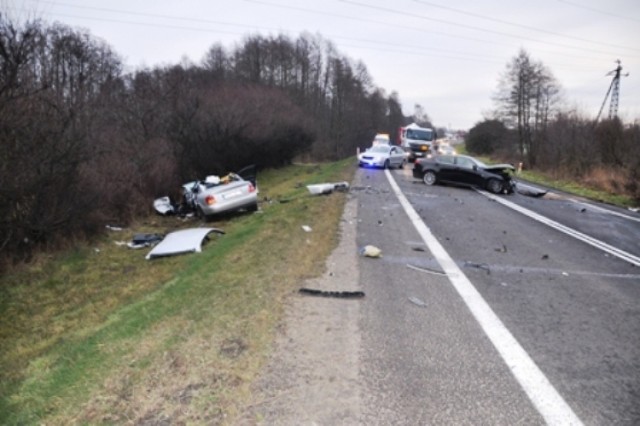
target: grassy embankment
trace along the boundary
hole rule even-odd
[[[0,424],[112,424],[145,422],[158,423],[228,423],[250,395],[250,385],[267,358],[286,297],[296,291],[305,279],[321,273],[325,258],[337,242],[337,231],[346,195],[339,193],[321,197],[308,195],[304,184],[351,179],[353,158],[339,163],[315,166],[294,166],[281,170],[262,173],[259,177],[261,196],[275,201],[261,204],[261,211],[203,225],[198,219],[184,222],[176,218],[155,216],[121,232],[112,232],[93,245],[80,245],[69,252],[48,256],[0,278]],[[200,253],[150,261],[143,259],[148,250],[132,250],[114,244],[142,232],[163,232],[196,226],[215,226],[226,230],[225,236],[213,236]],[[312,226],[312,233],[303,232],[301,225]]]

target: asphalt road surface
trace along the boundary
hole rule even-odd
[[[640,215],[571,199],[562,195],[534,198],[518,194],[495,197],[474,190],[447,186],[429,187],[411,177],[410,165],[403,170],[358,169],[351,191],[358,201],[357,246],[371,245],[382,249],[383,258],[359,258],[360,286],[367,294],[360,316],[361,341],[360,374],[363,385],[362,424],[487,424],[496,425],[539,424],[640,425]]]

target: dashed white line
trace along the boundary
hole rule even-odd
[[[450,281],[503,359],[510,370],[540,414],[549,425],[582,425],[581,421],[526,352],[517,341],[445,250],[416,212],[402,192],[389,171],[385,170],[387,178],[400,203],[423,240],[448,277]]]

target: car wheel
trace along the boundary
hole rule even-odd
[[[385,169],[389,169],[390,167],[390,162],[388,158],[387,160],[385,160],[383,168]]]
[[[406,159],[403,159],[399,165],[399,169],[403,169],[405,167],[406,163]]]
[[[251,205],[246,209],[250,212],[254,212],[258,211],[258,206],[257,202]]]
[[[503,188],[503,183],[497,179],[490,179],[487,183],[487,189],[491,192],[495,194],[498,194],[502,192]]]
[[[435,184],[437,180],[436,174],[432,171],[429,170],[425,172],[423,176],[423,180],[425,184],[430,186]]]

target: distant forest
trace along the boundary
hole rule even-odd
[[[148,214],[153,197],[172,193],[181,183],[211,174],[223,174],[253,163],[259,168],[279,167],[299,158],[309,161],[334,160],[354,155],[358,146],[366,146],[377,132],[396,134],[394,130],[406,123],[397,94],[388,95],[374,84],[364,65],[340,54],[332,44],[319,36],[304,34],[300,38],[248,36],[241,45],[230,51],[214,43],[200,64],[184,63],[124,73],[122,60],[108,45],[87,33],[59,24],[46,24],[37,20],[17,24],[0,15],[0,244],[0,257],[26,258],[34,247],[48,247],[70,238],[92,236],[104,229],[105,223],[125,223],[142,214]]]

